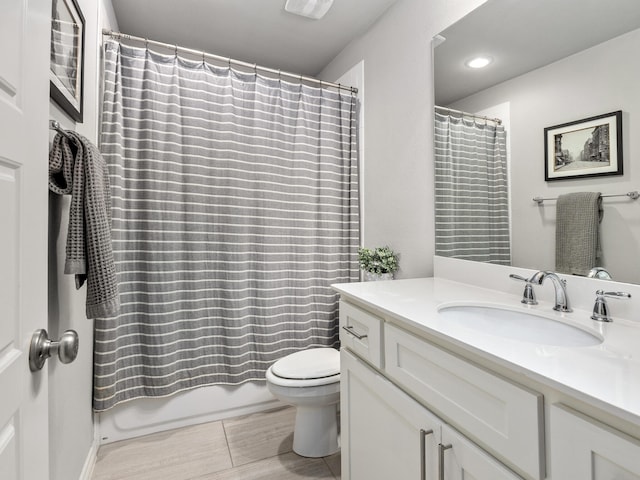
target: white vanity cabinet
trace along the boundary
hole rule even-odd
[[[530,478],[539,479],[544,477],[543,395],[505,379],[447,351],[392,324],[384,324],[385,372],[390,379],[400,385],[434,411],[438,413],[497,457],[512,465]]]
[[[551,405],[550,412],[551,475],[555,479],[623,480],[640,480],[640,442],[593,419],[562,405]]]
[[[514,305],[520,298],[470,284],[438,277],[387,282],[369,282],[335,286],[341,294],[340,319],[342,347],[341,407],[342,443],[342,477],[347,480],[465,480],[640,480],[640,355],[640,325],[621,317],[609,325],[590,325],[589,310],[576,308],[570,321],[585,329],[596,329],[603,337],[601,346],[575,347],[516,340],[492,331],[485,332],[459,326],[438,313],[442,305],[463,302]],[[566,318],[551,312],[550,317]]]
[[[385,323],[381,315],[372,314],[345,302],[341,302],[341,323],[359,317],[357,345],[362,352],[365,332],[383,330],[384,342],[374,344],[382,352],[371,352],[371,342],[361,355],[354,351],[350,343],[344,344],[341,353],[341,414],[342,478],[346,480],[449,480],[471,478],[478,480],[516,480],[521,478],[432,412],[417,388],[400,387],[396,383],[411,383],[411,377],[421,383],[426,377],[420,372],[423,368],[409,352],[429,350],[429,344]],[[530,447],[525,456],[535,462],[539,462],[539,430],[536,415],[533,428],[505,413],[513,399],[500,400],[495,396],[505,392],[499,390],[476,400],[468,396],[461,384],[453,383],[449,392],[442,391],[440,400],[436,402],[444,413],[459,414],[463,424],[466,410],[470,410],[476,417],[481,415],[479,408],[492,418],[479,430],[498,430],[498,436],[504,436],[509,429],[519,430],[521,435],[530,437]],[[478,377],[480,372],[468,364],[469,371],[465,379],[470,385],[481,381],[485,386],[476,385],[476,390],[505,386],[485,376]],[[514,406],[520,410],[531,407],[535,416],[539,410],[539,398],[528,391],[515,399],[523,404]],[[378,369],[377,361],[395,366],[390,370]],[[473,402],[456,401],[455,392],[465,396]],[[460,363],[459,378],[465,378],[463,360],[457,359]],[[353,342],[352,333],[343,330],[342,336]],[[539,464],[535,463],[536,475],[539,475]],[[398,375],[399,369],[406,369],[404,375]],[[513,439],[506,438],[505,444],[513,443]],[[434,370],[436,376],[443,374]],[[421,401],[414,400],[413,395]]]
[[[521,478],[485,452],[348,351],[342,350],[341,355],[342,368],[341,385],[341,406],[342,478],[346,480],[415,480],[460,480],[472,478],[479,480],[520,480]]]

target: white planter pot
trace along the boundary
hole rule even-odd
[[[363,280],[366,281],[372,281],[389,280],[393,280],[393,273],[387,273],[379,274],[366,271],[363,270]]]

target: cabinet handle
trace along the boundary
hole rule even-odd
[[[353,330],[355,328],[352,326],[343,326],[342,328],[350,334],[355,337],[359,340],[366,338],[369,335],[365,334],[359,334]]]
[[[438,480],[445,480],[444,463],[444,455],[445,451],[452,448],[452,444],[444,445],[441,442],[438,446]]]
[[[426,436],[434,433],[432,429],[426,430],[420,428],[420,471],[421,473],[420,480],[426,480]]]

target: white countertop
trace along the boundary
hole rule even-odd
[[[527,306],[520,303],[520,296],[440,278],[415,279],[333,285],[344,298],[352,298],[381,312],[393,322],[462,347],[486,359],[594,406],[640,426],[640,323],[618,318],[612,323],[596,322],[590,319],[591,311],[577,309],[567,315],[552,310],[552,303],[542,300],[537,306]],[[604,339],[600,345],[576,347],[549,346],[506,338],[457,325],[447,321],[437,310],[444,305],[458,302],[502,306],[534,312],[582,328]]]

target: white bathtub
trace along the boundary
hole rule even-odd
[[[97,427],[101,445],[108,443],[176,428],[252,413],[277,407],[283,405],[271,395],[264,382],[252,382],[237,386],[220,386],[204,387],[179,393],[173,396],[157,399],[137,399],[117,406],[108,411],[97,414]]]

